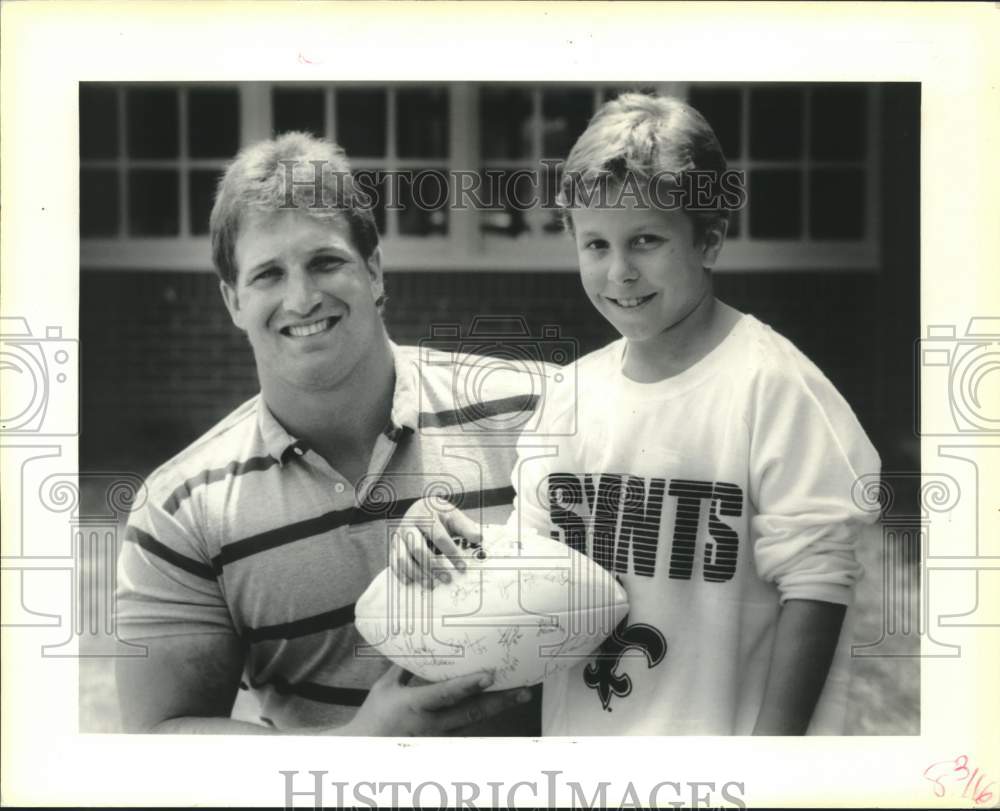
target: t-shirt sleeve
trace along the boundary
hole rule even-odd
[[[750,496],[757,512],[750,525],[758,576],[777,585],[782,603],[789,599],[808,599],[847,604],[851,599],[853,585],[864,572],[855,555],[855,546],[863,528],[878,519],[878,508],[857,497],[862,479],[880,474],[880,459],[847,402],[821,372],[805,358],[789,351],[775,368],[763,373],[757,383],[750,416]]]
[[[515,492],[514,509],[506,523],[509,530],[532,530],[542,535],[569,542],[569,538],[561,537],[562,529],[554,520],[550,507],[550,492],[558,489],[559,472],[573,469],[568,455],[571,449],[566,438],[572,427],[572,415],[568,410],[576,406],[565,395],[540,401],[537,421],[530,431],[523,432],[518,439],[516,460],[511,476],[512,485]]]
[[[547,449],[534,442],[528,437],[523,436],[519,439],[517,458],[511,476],[512,485],[515,491],[514,508],[506,523],[509,531],[532,530],[547,537],[551,534],[551,527],[547,493],[548,487],[548,478],[553,468],[554,460],[546,455]]]
[[[172,512],[151,498],[131,515],[119,557],[116,602],[117,629],[123,639],[134,639],[199,634],[234,634],[234,626],[218,580],[202,536],[186,508]]]

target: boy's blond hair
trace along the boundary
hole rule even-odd
[[[565,224],[572,230],[570,210],[580,202],[581,191],[601,182],[612,181],[620,186],[630,178],[643,184],[668,182],[684,187],[684,177],[692,172],[704,173],[712,178],[717,187],[713,196],[718,197],[718,185],[727,169],[727,162],[713,129],[697,110],[676,98],[635,93],[626,93],[602,105],[573,147],[564,165],[557,203],[563,210]],[[694,222],[696,240],[700,241],[708,230],[728,221],[729,209],[722,207],[693,210],[686,204],[680,206]]]

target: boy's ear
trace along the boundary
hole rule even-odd
[[[702,250],[703,254],[703,266],[711,268],[716,262],[723,246],[728,229],[728,221],[718,221],[705,230],[703,240]]]
[[[242,314],[238,299],[238,294],[234,287],[220,279],[220,291],[226,307],[235,326],[239,329],[245,331],[242,321]]]

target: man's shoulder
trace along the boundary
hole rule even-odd
[[[440,403],[449,403],[457,407],[517,396],[529,395],[542,389],[541,381],[555,373],[559,367],[527,351],[501,345],[483,352],[449,351],[422,346],[401,346],[396,348],[403,363],[411,368],[417,377],[422,392]]]
[[[257,419],[259,394],[244,402],[174,456],[155,469],[146,479],[146,486],[153,493],[171,492],[178,486],[211,470],[222,468],[241,461],[258,434]]]

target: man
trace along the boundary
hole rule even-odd
[[[253,348],[261,391],[147,479],[147,500],[132,514],[119,566],[118,623],[124,637],[148,646],[148,657],[118,659],[117,678],[124,726],[139,731],[395,735],[418,734],[533,734],[536,714],[530,690],[483,693],[492,677],[481,673],[430,686],[408,684],[408,674],[367,648],[353,626],[353,603],[387,562],[391,522],[422,497],[437,491],[486,522],[503,521],[513,496],[509,484],[515,442],[497,443],[487,430],[475,430],[477,418],[529,411],[535,403],[524,375],[492,375],[488,402],[457,402],[455,359],[440,352],[420,360],[415,350],[392,345],[381,319],[384,291],[382,261],[375,224],[351,178],[342,149],[298,132],[244,149],[225,173],[211,217],[213,254],[225,306]],[[246,722],[230,716],[241,686],[260,710]],[[499,720],[472,728],[465,726],[502,712]]]

